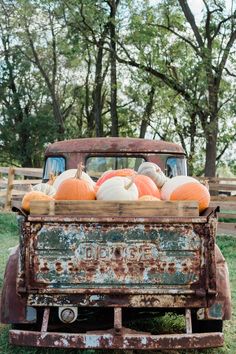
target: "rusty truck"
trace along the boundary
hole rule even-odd
[[[216,244],[217,216],[217,209],[210,207],[200,215],[192,217],[185,215],[181,217],[173,215],[144,217],[132,216],[86,215],[86,210],[80,215],[57,215],[25,214],[21,208],[16,208],[19,227],[19,245],[10,256],[6,268],[1,301],[1,323],[12,324],[9,334],[10,344],[17,345],[44,347],[94,349],[185,349],[219,347],[224,345],[223,328],[223,321],[231,318],[231,307],[228,268],[225,260]],[[136,169],[144,161],[150,161],[158,164],[167,176],[187,175],[187,162],[183,148],[177,144],[168,142],[131,138],[84,138],[52,143],[46,148],[42,181],[47,182],[51,172],[58,174],[68,169],[76,168],[79,163],[83,163],[88,174],[96,181],[108,169],[130,168]],[[181,318],[182,326],[174,332],[170,327],[169,332],[147,328],[148,321],[157,323],[166,313]]]

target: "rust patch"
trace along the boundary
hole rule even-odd
[[[195,283],[199,283],[199,279],[201,275],[201,259],[199,255],[202,248],[202,241],[191,225],[183,225],[135,224],[127,224],[121,225],[114,223],[98,223],[100,225],[75,223],[70,224],[60,223],[44,223],[39,232],[33,233],[36,228],[32,227],[32,234],[29,245],[28,252],[30,256],[28,267],[31,273],[29,288],[35,287],[39,288],[59,283],[65,288],[90,288],[94,286],[100,288],[112,286],[126,288],[141,286],[149,287],[164,286],[182,286],[187,289]]]
[[[10,344],[39,347],[66,348],[91,349],[150,349],[163,349],[167,350],[174,349],[196,349],[218,347],[224,346],[224,338],[222,333],[187,334],[155,335],[146,334],[146,333],[130,331],[123,327],[121,332],[119,330],[117,334],[115,330],[106,331],[106,333],[97,332],[82,334],[38,332],[33,332],[10,330]]]
[[[90,138],[76,139],[57,142],[49,145],[45,153],[46,156],[51,155],[54,153],[64,153],[66,154],[75,152],[79,154],[84,153],[89,153],[93,154],[100,153],[107,153],[118,154],[123,152],[128,153],[140,153],[138,152],[147,153],[169,153],[173,154],[177,153],[185,155],[183,148],[179,145],[171,142],[150,140],[146,139],[132,138],[116,138]]]

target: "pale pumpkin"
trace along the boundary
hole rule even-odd
[[[98,189],[96,196],[98,200],[116,201],[129,200],[138,200],[139,193],[137,187],[132,179],[125,177],[116,176],[110,178],[102,183],[102,184]]]
[[[76,175],[74,178],[68,178],[61,182],[58,187],[55,195],[55,199],[58,200],[93,200],[97,197],[96,196],[93,185],[89,182],[83,179],[82,178],[82,167],[81,164],[78,168]]]
[[[27,212],[29,213],[30,211],[30,202],[33,201],[48,201],[53,200],[55,199],[51,196],[47,195],[44,193],[40,191],[30,191],[25,194],[22,200],[22,209]]]
[[[207,187],[200,183],[199,181],[192,177],[186,176],[176,176],[166,182],[163,186],[161,190],[161,198],[165,200],[193,200],[198,201],[199,205],[199,211],[200,213],[206,209],[209,205],[210,201],[210,195]]]
[[[60,184],[64,181],[68,179],[70,179],[75,178],[77,171],[77,169],[70,169],[63,172],[58,176],[56,178],[53,184],[53,187],[57,190]],[[84,180],[88,182],[93,186],[96,184],[88,174],[83,171],[82,172],[80,178],[80,179]]]
[[[164,184],[169,178],[165,176],[161,169],[157,164],[150,162],[144,162],[139,166],[138,170],[138,174],[144,175],[150,177],[154,182],[158,188],[161,188]]]
[[[45,193],[45,194],[50,196],[54,196],[56,192],[55,188],[50,184],[48,183],[40,183],[35,185],[31,188],[33,189],[31,190],[38,191]]]
[[[151,178],[147,176],[143,175],[135,175],[134,177],[134,181],[138,189],[139,193],[139,197],[143,196],[144,195],[151,195],[155,197],[160,198],[160,192],[158,188]]]

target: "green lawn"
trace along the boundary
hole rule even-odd
[[[236,354],[236,256],[236,239],[228,236],[221,236],[216,240],[228,263],[229,268],[233,303],[233,316],[231,321],[226,321],[224,325],[225,343],[224,348],[207,350],[179,351],[169,351],[168,354],[194,354],[198,353],[213,354],[223,354],[227,353],[232,354]],[[16,245],[18,241],[16,218],[14,214],[0,213],[0,285],[1,287],[4,274],[5,265],[8,257],[8,249]],[[58,354],[77,353],[81,352],[77,350],[42,349],[18,347],[13,347],[8,344],[8,331],[9,327],[0,324],[0,354]],[[174,316],[167,316],[164,318],[163,327],[173,329],[174,326],[178,326],[179,319],[174,318]],[[91,353],[102,354],[102,351],[91,351],[81,351],[86,354]],[[167,352],[154,351],[157,353],[167,353]],[[138,350],[133,352],[138,353]],[[140,351],[140,354],[145,352]]]
[[[5,265],[8,258],[9,252],[9,248],[14,247],[18,242],[17,225],[16,218],[15,214],[7,213],[0,212],[0,288],[2,285],[2,283],[4,275]]]

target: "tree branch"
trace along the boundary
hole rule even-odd
[[[52,79],[52,85],[55,86],[57,71],[57,63],[56,46],[56,36],[55,36],[53,20],[52,18],[50,8],[49,11],[49,16],[50,26],[52,37],[52,54],[53,62]]]
[[[218,109],[218,113],[224,105],[233,99],[234,99],[235,95],[234,92],[232,95],[223,102],[222,103],[219,107]]]
[[[235,140],[236,134],[236,133],[235,133],[230,140],[226,143],[224,147],[220,153],[216,158],[216,161],[219,161],[225,152],[228,148],[231,142]]]
[[[129,65],[145,71],[152,74],[154,76],[164,82],[168,86],[173,89],[186,99],[186,100],[190,102],[191,100],[191,96],[184,87],[180,84],[175,81],[177,80],[172,79],[163,73],[159,72],[159,71],[154,69],[150,66],[148,66],[141,64],[137,62],[133,59],[131,57],[125,48],[122,46],[128,56],[128,60],[126,60],[120,57],[116,54],[117,61],[123,64]]]
[[[226,70],[226,71],[229,76],[236,77],[236,74],[231,73],[225,66],[224,70]]]
[[[227,61],[228,57],[230,53],[230,51],[236,39],[236,30],[233,32],[232,32],[229,40],[224,50],[221,61],[218,68],[217,73],[218,78],[217,79],[218,86],[221,79],[223,70]]]
[[[204,44],[198,28],[196,24],[195,19],[188,5],[187,0],[178,0],[184,14],[187,21],[190,25],[192,29],[195,36],[197,42],[200,48],[204,48]]]
[[[174,30],[168,26],[156,24],[150,24],[150,25],[165,29],[169,31],[175,35],[179,38],[181,39],[192,47],[197,54],[200,55],[200,53],[197,46],[194,45],[190,40],[183,36],[179,33]]]
[[[236,12],[235,10],[234,14],[226,18],[219,22],[219,23],[215,31],[214,30],[214,34],[212,38],[213,39],[217,36],[220,30],[222,25],[228,21],[232,19],[235,19],[236,17]]]

